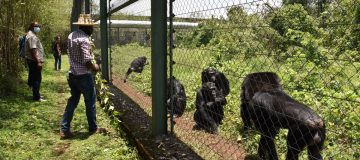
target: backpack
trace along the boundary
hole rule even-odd
[[[26,35],[22,36],[19,38],[19,54],[18,52],[19,56],[19,57],[24,58],[25,58],[25,47],[26,39]]]

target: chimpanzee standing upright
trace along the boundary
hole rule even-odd
[[[186,95],[184,87],[173,75],[172,78],[172,84],[171,86],[170,78],[168,78],[167,83],[167,103],[166,103],[168,111],[170,112],[171,111],[170,98],[172,98],[173,113],[178,117],[181,117],[185,110],[186,106]],[[170,95],[170,88],[172,88],[172,92]]]
[[[143,71],[145,65],[149,64],[147,63],[146,62],[147,58],[144,56],[136,58],[132,61],[130,67],[128,69],[124,78],[124,83],[126,82],[128,77],[131,72],[135,72],[140,73]]]
[[[224,110],[223,106],[227,103],[225,96],[222,91],[217,88],[215,83],[213,82],[205,82],[202,86],[197,93],[196,98],[196,110],[194,114],[194,119],[196,123],[197,127],[204,129],[208,132],[212,133],[216,133],[218,127],[221,123],[221,122],[224,117]]]
[[[246,76],[242,85],[241,103],[241,115],[244,125],[244,130],[248,130],[253,125],[261,134],[258,150],[258,155],[263,159],[276,160],[278,159],[275,146],[274,139],[281,127],[288,129],[287,142],[288,150],[286,158],[288,160],[297,160],[301,151],[306,147],[308,151],[308,158],[311,160],[315,160],[322,159],[321,152],[322,151],[326,133],[325,124],[321,117],[315,113],[312,109],[292,98],[283,91],[281,86],[279,77],[275,73],[269,72],[261,72],[257,73],[253,73]]]

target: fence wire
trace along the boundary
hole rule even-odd
[[[174,32],[169,30],[169,59],[169,77],[174,77],[169,85],[169,113],[175,116],[168,124],[174,124],[173,132],[205,159],[241,159],[260,156],[265,159],[274,159],[277,154],[281,160],[300,151],[300,159],[320,158],[316,153],[320,150],[323,159],[360,159],[360,153],[360,92],[360,65],[359,46],[360,0],[324,0],[314,1],[278,0],[176,0],[172,2],[174,16],[173,23]],[[114,81],[123,81],[133,60],[144,55],[150,63],[150,27],[145,21],[150,21],[150,0],[140,0],[112,15],[113,19],[140,21],[144,23],[126,27],[112,23],[111,33],[113,77]],[[128,90],[144,107],[147,112],[151,115],[151,84],[150,65],[145,65],[141,73],[131,73],[126,83],[121,82],[121,86]],[[311,154],[304,150],[305,145]]]

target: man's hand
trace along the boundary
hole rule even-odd
[[[37,67],[40,71],[42,68],[42,64],[38,56],[38,53],[36,48],[32,48],[34,49],[30,49],[30,52],[32,57],[36,63],[37,65]]]
[[[94,70],[96,71],[100,71],[100,66],[97,64],[93,64],[94,66]]]
[[[94,70],[92,71],[96,71],[96,72],[100,70],[100,68],[98,64],[94,63],[93,64],[90,60],[90,62],[87,62],[86,64],[88,68]]]
[[[42,68],[42,63],[40,62],[37,63],[37,67],[40,71]]]

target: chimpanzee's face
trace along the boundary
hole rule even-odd
[[[210,80],[211,82],[215,82],[216,80],[216,73],[214,72],[210,72]]]
[[[206,82],[205,85],[205,90],[206,90],[208,95],[212,97],[216,97],[216,87],[215,83],[211,82]]]

